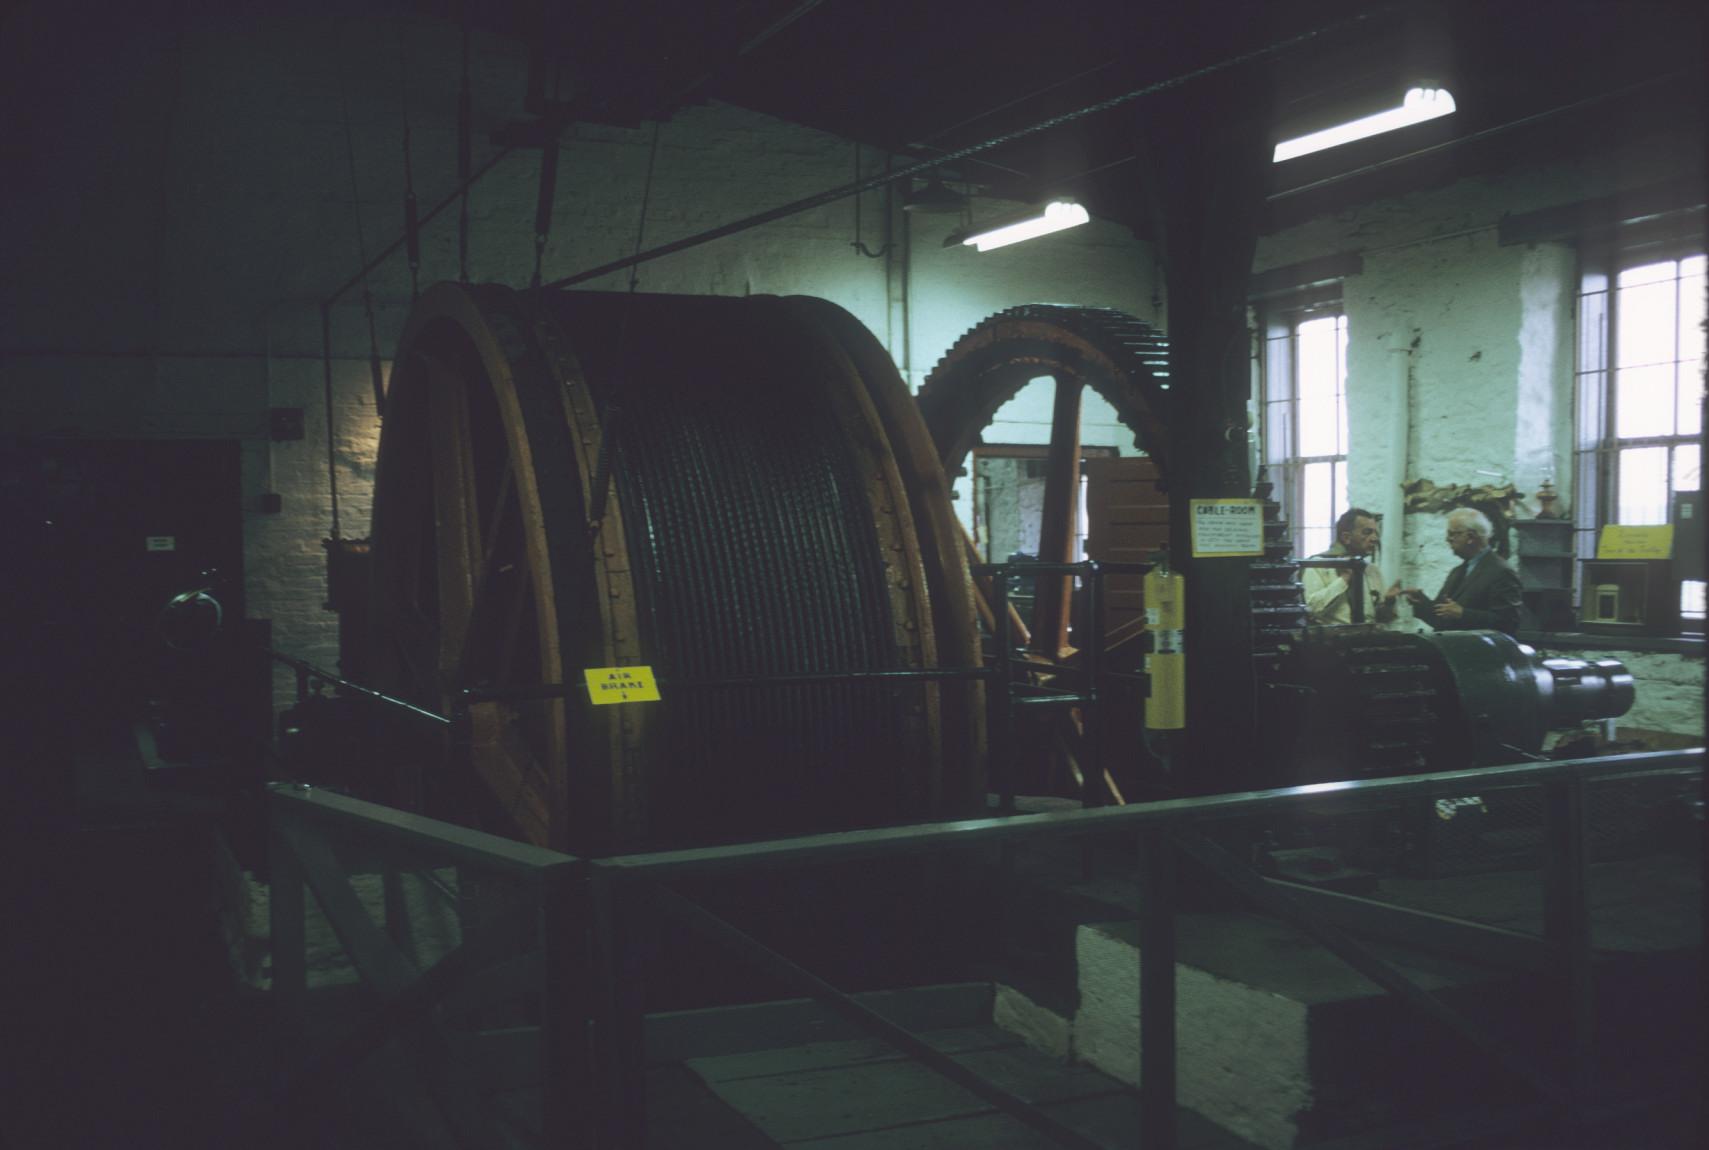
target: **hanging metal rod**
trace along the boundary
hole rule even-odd
[[[1380,8],[1350,16],[1266,46],[1228,58],[983,141],[926,160],[851,183],[716,227],[626,258],[595,267],[545,285],[550,288],[564,288],[798,214],[938,168],[951,163],[1021,140],[1232,68],[1277,55],[1321,36],[1343,31],[1398,9],[1399,5],[1385,5]]]
[[[500,162],[514,151],[514,147],[505,147],[493,156],[466,180],[461,182],[429,211],[419,217],[417,223],[418,230],[459,199],[463,193],[486,175]],[[364,277],[376,268],[405,244],[409,235],[405,232],[371,259],[354,275],[333,291],[323,302],[323,306],[328,308],[353,287],[361,283]]]

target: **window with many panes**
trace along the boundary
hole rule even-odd
[[[1700,490],[1703,379],[1705,368],[1705,259],[1700,242],[1690,249],[1664,248],[1614,255],[1587,251],[1579,307],[1576,509],[1577,547],[1581,559],[1594,557],[1598,530],[1605,524],[1669,524],[1676,493]],[[1680,616],[1687,630],[1703,630],[1705,583],[1686,579],[1680,586]]]
[[[1334,520],[1348,505],[1347,493],[1346,320],[1338,302],[1280,310],[1266,316],[1264,364],[1264,451],[1266,464],[1292,531],[1296,556],[1313,556],[1332,545]]]

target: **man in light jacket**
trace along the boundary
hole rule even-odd
[[[1376,553],[1380,544],[1380,529],[1374,513],[1355,506],[1340,516],[1336,524],[1337,543],[1313,558],[1357,557],[1364,559],[1363,586],[1367,601],[1363,621],[1385,623],[1395,619],[1401,587],[1398,580],[1384,591],[1381,572],[1376,562]],[[1312,624],[1328,625],[1347,624],[1353,621],[1350,601],[1351,571],[1349,567],[1329,568],[1306,568],[1302,572],[1302,583]]]

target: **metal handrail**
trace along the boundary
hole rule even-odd
[[[268,801],[282,808],[290,816],[329,826],[364,829],[400,846],[442,854],[448,861],[480,866],[512,873],[531,874],[579,861],[573,856],[359,799],[304,783],[274,782],[266,785]]]
[[[1374,981],[1484,1048],[1545,1097],[1577,1114],[1585,1096],[1590,1008],[1590,943],[1584,879],[1583,786],[1586,782],[1640,775],[1701,773],[1705,749],[1685,749],[1282,788],[1133,805],[820,834],[741,844],[580,860],[310,788],[274,786],[269,800],[296,815],[375,828],[388,837],[550,876],[556,896],[545,905],[547,932],[570,940],[555,952],[578,955],[582,931],[591,929],[597,963],[593,971],[573,960],[562,972],[548,965],[548,997],[559,1004],[547,1021],[562,1036],[547,1041],[560,1068],[605,1076],[579,1095],[595,1107],[563,1110],[547,1129],[565,1132],[592,1121],[622,1144],[639,1122],[638,1020],[624,1017],[638,1005],[616,1006],[626,969],[624,924],[636,908],[657,901],[658,882],[1095,834],[1134,834],[1142,842],[1141,975],[1141,1128],[1149,1148],[1168,1150],[1176,1144],[1174,931],[1176,854],[1183,851],[1273,912],[1286,917]],[[1568,1072],[1562,1083],[1472,1020],[1446,1009],[1370,952],[1304,907],[1264,890],[1262,883],[1185,824],[1279,810],[1309,800],[1380,801],[1526,785],[1549,786],[1551,859],[1547,884],[1547,939],[1562,955],[1558,973],[1566,999]],[[609,1049],[584,1050],[563,1035],[578,1033],[590,1008],[602,1021],[591,1033],[608,1035]],[[753,953],[738,935],[725,941],[766,970],[785,962],[809,986],[814,977],[777,955]],[[965,1072],[942,1064],[944,1057],[903,1044],[929,1065],[953,1076]],[[845,996],[819,979],[819,995],[846,1007]],[[597,986],[574,985],[592,975]]]
[[[917,852],[1154,829],[1177,822],[1272,812],[1307,799],[1394,800],[1481,789],[1539,784],[1570,779],[1587,781],[1672,770],[1687,773],[1703,769],[1704,747],[1542,763],[1522,763],[1449,772],[1334,782],[1106,807],[835,832],[728,845],[610,856],[588,860],[593,869],[616,876],[641,876],[671,881],[750,869],[766,870],[812,861],[829,862],[873,859]]]

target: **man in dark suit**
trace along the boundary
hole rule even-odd
[[[1438,630],[1497,630],[1514,636],[1518,628],[1521,600],[1521,582],[1516,572],[1488,546],[1492,528],[1489,519],[1479,511],[1462,508],[1449,513],[1447,543],[1463,562],[1449,574],[1439,594],[1432,600],[1416,587],[1405,591],[1416,617]]]

